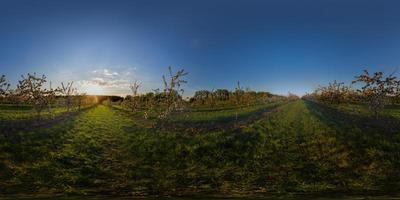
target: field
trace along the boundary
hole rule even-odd
[[[148,198],[149,200],[156,199],[180,200],[189,200],[194,199],[203,200],[207,199],[212,200],[274,200],[278,199],[285,200],[307,200],[311,199],[320,200],[339,200],[337,199],[346,200],[361,200],[365,199],[372,200],[396,200],[400,199],[399,197],[395,196],[347,196],[325,197],[313,197],[307,196],[295,197],[291,196],[283,197],[275,197],[271,196],[269,197],[260,198],[254,197],[255,198],[238,197],[234,198],[214,197],[199,197],[195,198],[191,197],[180,197],[176,198],[172,197],[164,198]],[[66,196],[48,197],[44,196],[40,197],[20,197],[14,196],[11,198],[0,198],[5,200],[12,199],[24,199],[47,200],[51,200],[55,199],[60,200],[73,200],[82,199],[82,196]],[[92,200],[98,200],[102,199],[107,200],[125,200],[129,198],[123,197],[97,196],[93,196],[91,197],[85,197],[85,199]]]
[[[85,108],[80,111],[66,112],[60,109],[58,117],[42,119],[40,123],[34,118],[25,117],[34,115],[32,110],[26,107],[19,109],[8,105],[1,106],[0,131],[0,194],[48,195],[55,194],[83,195],[147,196],[194,195],[257,196],[283,194],[361,194],[365,195],[396,194],[400,189],[400,107],[394,106],[387,108],[380,120],[375,120],[365,112],[363,105],[328,106],[306,100],[279,101],[281,102],[239,107],[218,107],[200,108],[178,114],[161,123],[154,118],[144,119],[140,113],[133,114],[120,106],[99,104]]]

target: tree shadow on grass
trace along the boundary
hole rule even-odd
[[[60,157],[59,153],[69,136],[71,130],[75,128],[80,113],[86,111],[82,110],[81,112],[64,114],[54,119],[46,119],[42,122],[26,121],[22,124],[15,122],[3,124],[0,130],[0,171],[5,172],[0,175],[0,179],[3,189],[0,193],[8,194],[29,193],[35,193],[39,187],[48,188],[54,187],[57,188],[57,177],[60,170],[67,169],[64,157]]]
[[[43,130],[48,129],[56,125],[64,122],[73,121],[79,114],[88,110],[92,108],[93,107],[89,107],[76,112],[66,112],[58,115],[51,118],[43,118],[39,119],[35,117],[33,118],[17,120],[0,120],[0,134],[7,135],[16,133],[21,132],[33,132],[38,131],[43,132]]]
[[[179,120],[163,121],[158,125],[157,129],[175,132],[190,133],[188,134],[205,133],[219,131],[237,131],[245,127],[254,122],[280,110],[281,106],[286,104],[278,104],[273,106],[246,113],[239,113],[237,117],[234,115],[221,117],[213,119],[201,120]]]
[[[356,128],[360,129],[364,133],[377,134],[389,136],[400,133],[400,120],[397,118],[389,116],[381,116],[377,119],[370,116],[363,115],[356,113],[346,113],[338,109],[311,101],[304,101],[307,107],[313,115],[319,118],[319,119],[327,124],[332,125],[332,127],[345,129],[348,128]]]
[[[17,163],[21,162],[34,161],[38,158],[45,156],[48,152],[58,148],[64,143],[63,139],[69,130],[73,129],[76,123],[79,113],[84,112],[82,109],[82,112],[63,114],[53,119],[44,119],[42,122],[35,119],[12,122],[12,121],[0,125],[0,151],[4,155],[8,155],[13,162]]]

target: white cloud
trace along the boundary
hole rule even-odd
[[[151,79],[149,75],[144,75],[143,72],[138,72],[141,67],[131,66],[114,66],[110,67],[103,67],[93,68],[96,70],[89,71],[85,74],[82,73],[78,75],[82,78],[77,78],[78,81],[76,81],[79,92],[85,92],[89,94],[106,95],[117,95],[124,96],[131,93],[129,88],[130,84],[137,80],[142,83],[142,87],[140,88],[140,92],[147,92],[159,87],[158,82]]]
[[[119,73],[114,71],[114,72],[108,69],[98,69],[100,70],[95,70],[91,72],[94,74],[100,76],[118,76],[119,74]]]
[[[100,91],[105,93],[103,94],[114,94],[115,91],[119,91],[119,95],[124,95],[129,92],[129,88],[132,72],[132,70],[127,70],[119,72],[104,68],[105,69],[99,69],[93,70],[90,74],[90,78],[83,80],[78,81],[79,87],[80,85],[81,90],[90,93],[97,93]]]

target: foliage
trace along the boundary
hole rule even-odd
[[[343,103],[348,102],[348,97],[350,93],[351,89],[349,86],[345,86],[343,82],[338,82],[335,80],[327,86],[321,86],[317,89],[316,93],[318,93],[319,100],[325,103],[330,104],[339,104]]]
[[[207,101],[211,100],[212,96],[210,95],[213,93],[207,90],[199,90],[198,92],[197,90],[192,98],[192,102],[194,101],[198,102],[202,105],[204,105]]]
[[[36,112],[39,118],[42,111],[47,108],[50,113],[51,111],[51,104],[55,99],[56,94],[58,91],[58,89],[52,89],[50,84],[50,88],[44,88],[44,83],[46,83],[46,75],[38,76],[35,74],[37,73],[31,74],[28,73],[27,76],[21,75],[22,80],[20,80],[18,85],[17,90],[24,101],[32,105]]]
[[[189,101],[193,107],[224,106],[228,106],[230,105],[241,106],[248,105],[246,106],[255,105],[266,103],[270,103],[282,100],[283,98],[270,94],[272,93],[262,91],[258,92],[252,90],[248,88],[245,90],[241,89],[240,91],[230,91],[226,89],[219,89],[210,91],[206,90],[202,90],[196,91],[193,97]]]
[[[289,101],[295,101],[300,99],[300,97],[295,94],[289,92],[287,98]]]
[[[10,85],[7,81],[5,75],[1,75],[3,76],[0,76],[0,98],[4,98],[7,93],[9,89]]]
[[[371,76],[368,71],[364,69],[364,73],[362,75],[356,76],[356,80],[352,82],[355,83],[360,82],[364,84],[359,92],[362,94],[364,99],[368,104],[375,117],[377,118],[379,113],[384,107],[388,102],[388,98],[391,96],[397,96],[398,88],[398,82],[397,77],[391,74],[385,78],[383,72],[376,72]]]

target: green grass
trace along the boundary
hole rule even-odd
[[[381,135],[382,127],[374,127],[367,130],[358,124],[349,122],[345,115],[338,114],[316,104],[299,100],[280,105],[276,112],[269,113],[248,123],[239,129],[212,131],[189,134],[171,129],[160,130],[146,127],[141,120],[122,110],[99,105],[67,118],[58,123],[31,130],[0,134],[0,194],[63,195],[101,195],[111,196],[162,195],[194,195],[261,196],[272,194],[308,193],[376,193],[383,194],[400,191],[400,135]],[[194,120],[212,121],[231,116],[234,109],[216,109],[212,111],[203,109],[191,115]],[[242,112],[253,114],[270,107],[264,106],[245,108]]]
[[[216,123],[233,121],[237,119],[241,120],[251,116],[261,114],[265,112],[269,111],[287,102],[281,102],[271,103],[265,104],[245,106],[240,107],[234,106],[228,106],[209,108],[192,108],[185,111],[179,112],[172,115],[169,119],[170,122],[174,123],[196,123],[211,122]],[[131,115],[134,117],[139,120],[143,119],[144,112],[143,111],[139,111]],[[123,110],[129,113],[131,111],[125,108],[120,105],[113,105],[112,107],[118,110]],[[150,113],[149,120],[155,120],[157,117],[155,113]],[[138,118],[143,118],[139,119]]]
[[[366,199],[371,200],[396,200],[400,199],[399,197],[393,196],[351,196],[329,197],[298,197],[276,197],[272,196],[270,197],[255,198],[243,197],[180,197],[158,198],[145,198],[143,199],[153,200],[157,199],[166,200],[194,200],[192,199],[199,200],[237,200],[362,200]],[[24,197],[0,198],[6,200],[12,199],[16,199],[43,200],[77,200],[79,199],[98,200],[102,199],[107,200],[121,200],[132,199],[128,197],[120,197],[98,196],[71,196],[67,197],[63,196],[58,197]]]
[[[216,122],[231,121],[237,118],[242,119],[251,115],[258,114],[265,112],[278,106],[284,104],[284,102],[278,102],[280,103],[275,103],[256,105],[252,106],[236,107],[232,107],[221,109],[200,109],[191,111],[191,112],[173,116],[172,121],[189,122],[201,122],[212,121]]]
[[[29,105],[20,105],[20,106],[5,104],[0,104],[0,120],[19,120],[36,118],[37,114],[35,110]],[[52,112],[49,112],[48,109],[44,109],[41,114],[41,118],[47,119],[48,118],[62,114],[67,112],[67,108],[63,107],[53,107],[51,108]],[[77,108],[73,108],[69,111],[73,112],[77,110]],[[82,109],[89,107],[90,106],[83,106]]]
[[[34,108],[30,105],[24,105],[8,104],[0,104],[0,110],[14,110],[18,111],[25,110],[31,110]]]
[[[370,117],[373,117],[372,112],[369,110],[367,105],[363,104],[343,104],[339,105],[334,105],[330,107],[332,107],[340,110],[348,114],[353,114],[362,115]],[[385,116],[400,118],[400,105],[387,105],[380,113],[380,115]]]

